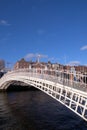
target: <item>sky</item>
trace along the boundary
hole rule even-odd
[[[40,61],[45,61],[43,62],[51,61],[52,63],[69,64],[87,65],[87,0],[0,0],[0,59],[4,59],[6,63],[14,64],[15,63],[22,58],[24,58],[27,60],[33,60],[37,59],[38,54],[40,57]]]

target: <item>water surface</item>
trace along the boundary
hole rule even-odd
[[[57,101],[53,99],[49,96],[42,92],[37,90],[31,90],[27,91],[10,92],[6,92],[0,93],[0,130],[87,130],[87,122],[86,122],[68,109]]]

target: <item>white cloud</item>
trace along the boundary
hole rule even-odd
[[[70,66],[78,65],[81,63],[78,61],[71,61],[66,65],[72,65]]]
[[[79,49],[83,51],[86,50],[87,50],[87,45],[84,46]]]
[[[37,54],[32,53],[28,53],[30,54],[27,54],[24,58],[28,60],[33,58],[37,58],[35,59],[40,58],[38,59],[43,58],[47,58],[47,55],[39,54],[35,53]]]
[[[49,60],[48,61],[56,63],[59,63],[60,59],[60,58],[51,57],[47,59]]]
[[[36,56],[34,55],[36,54],[30,53],[26,55],[25,58],[26,59],[30,59]]]
[[[56,58],[52,57],[47,60],[49,61],[54,61],[55,59]]]
[[[10,24],[5,20],[1,19],[3,20],[0,20],[0,25],[8,26],[12,25]]]
[[[87,64],[85,64],[83,65],[87,67]]]

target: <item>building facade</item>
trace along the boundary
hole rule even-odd
[[[5,67],[5,61],[4,60],[0,60],[0,71],[4,71]]]
[[[68,65],[63,65],[55,63],[53,64],[50,62],[47,63],[43,62],[39,62],[35,61],[37,62],[27,61],[23,58],[22,59],[16,62],[14,66],[14,70],[19,69],[26,68],[33,69],[31,68],[39,69],[43,69],[48,70],[46,69],[51,70],[57,70],[67,72],[65,71],[71,72],[71,68],[74,67],[76,72],[87,73],[87,66],[68,66],[70,65],[66,66]],[[1,68],[0,69],[4,68],[4,63],[2,60],[0,63]]]
[[[18,69],[29,68],[29,62],[25,61],[25,59],[23,57],[22,59],[16,62],[14,66],[14,70]]]

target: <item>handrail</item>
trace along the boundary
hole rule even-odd
[[[22,73],[23,76],[25,73],[25,77],[28,73],[28,76],[39,77],[37,78],[43,79],[57,83],[61,84],[62,85],[77,89],[77,90],[81,90],[82,91],[87,92],[87,82],[86,84],[87,80],[86,82],[87,78],[87,75],[82,74],[78,74],[74,75],[74,73],[68,71],[66,72],[62,70],[63,71],[58,70],[60,71],[56,70],[49,70],[41,69],[37,69],[33,68],[35,69],[19,69],[10,71],[3,76],[6,76],[11,75],[12,73],[12,75],[16,73]],[[84,81],[82,81],[83,77],[84,77]],[[82,80],[77,80],[80,79]]]

